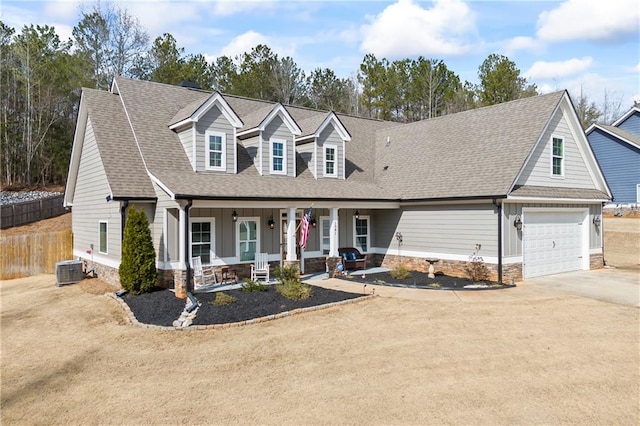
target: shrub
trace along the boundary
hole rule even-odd
[[[281,282],[288,280],[299,280],[299,271],[297,265],[292,265],[288,266],[277,266],[274,270],[274,274],[277,279]]]
[[[128,211],[122,244],[122,251],[121,262],[119,268],[119,274],[121,286],[133,294],[139,294],[150,291],[157,285],[156,254],[153,245],[149,223],[143,210],[138,210],[132,206]]]
[[[313,294],[313,290],[311,286],[302,282],[298,279],[286,279],[280,283],[276,284],[276,291],[284,297],[291,300],[304,300],[308,298]]]
[[[257,281],[247,279],[245,283],[241,285],[241,291],[246,292],[260,292],[267,291],[269,287],[265,284]]]
[[[472,255],[470,257],[470,261],[465,265],[465,270],[469,279],[474,282],[479,282],[488,280],[489,276],[489,271],[482,257],[478,255],[477,251]]]
[[[395,279],[406,279],[410,277],[411,276],[411,272],[410,271],[406,266],[402,265],[397,265],[399,266],[396,266],[389,272],[391,276]]]
[[[230,295],[223,292],[217,292],[216,295],[215,299],[210,302],[212,305],[219,306],[224,306],[229,305],[235,302],[236,298]]]

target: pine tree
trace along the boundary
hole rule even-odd
[[[132,206],[128,213],[122,245],[122,255],[119,272],[121,286],[133,294],[139,294],[151,291],[157,283],[157,273],[155,263],[156,257],[148,221],[146,215],[143,210],[137,210]]]

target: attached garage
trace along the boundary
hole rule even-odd
[[[589,269],[588,232],[588,210],[584,209],[576,210],[566,210],[559,209],[552,211],[523,210],[523,272],[524,278],[529,278],[578,270]]]

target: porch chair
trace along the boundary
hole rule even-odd
[[[255,253],[255,262],[251,266],[251,280],[257,281],[261,278],[263,278],[265,282],[269,282],[270,278],[269,277],[270,270],[269,272],[268,253]]]
[[[191,263],[193,270],[193,276],[194,290],[202,289],[210,285],[217,284],[216,276],[213,267],[203,267],[202,262],[200,256],[191,258]]]

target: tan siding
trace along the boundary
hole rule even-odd
[[[74,235],[74,249],[85,253],[93,243],[95,256],[103,257],[115,262],[119,262],[121,253],[121,231],[120,202],[106,202],[106,196],[110,194],[110,190],[93,131],[90,118],[88,119],[85,134],[74,197],[72,221],[72,227]],[[102,219],[108,222],[108,255],[99,254],[99,223]]]
[[[529,160],[522,174],[518,180],[517,185],[524,185],[551,186],[578,188],[596,188],[589,174],[587,166],[578,148],[577,143],[570,130],[568,123],[561,110],[558,110],[550,123],[549,127],[542,137],[540,143]],[[564,166],[564,178],[551,177],[551,161],[552,137],[562,137],[564,141]]]
[[[196,156],[197,160],[197,170],[205,170],[206,152],[207,147],[205,137],[207,131],[223,133],[226,135],[226,173],[233,173],[235,169],[234,167],[235,163],[234,138],[233,126],[226,119],[217,106],[213,106],[204,116],[201,117],[196,126],[197,132],[196,138],[197,142]]]
[[[474,252],[476,244],[481,244],[480,255],[491,256],[497,256],[497,217],[493,205],[471,205],[408,207],[398,210],[381,210],[375,212],[376,224],[373,229],[375,233],[374,246],[385,249],[398,249],[397,241],[395,237],[397,231],[403,234],[403,244],[400,250],[443,253],[459,255],[470,255]]]
[[[337,149],[336,158],[337,176],[338,180],[344,178],[344,169],[343,165],[344,161],[344,143],[343,141],[333,126],[334,125],[328,125],[321,133],[318,138],[318,178],[324,178],[324,144],[331,144],[336,145]],[[336,179],[334,178],[326,178],[329,179]]]
[[[293,145],[293,136],[283,121],[279,116],[276,116],[266,127],[263,133],[263,151],[264,153],[262,161],[263,170],[263,174],[268,174],[270,169],[270,154],[271,152],[270,139],[282,140],[286,142],[287,170],[287,176],[295,176],[294,159],[294,155],[295,151]]]

